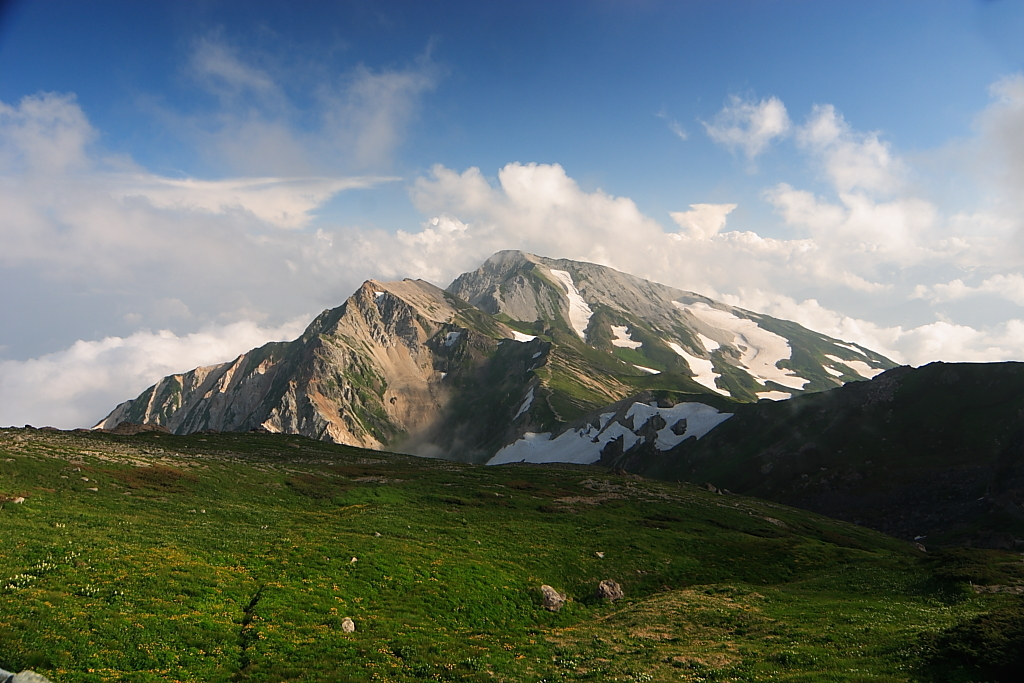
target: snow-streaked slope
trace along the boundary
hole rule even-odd
[[[712,361],[700,358],[688,353],[678,344],[674,342],[666,342],[669,347],[678,355],[685,359],[694,375],[694,380],[700,384],[722,395],[729,395],[727,392],[717,387],[715,380],[721,375],[714,372]],[[714,344],[717,350],[718,345]]]
[[[852,345],[847,344],[839,342],[832,342],[837,346],[853,351],[863,356],[864,355],[864,351]]]
[[[849,368],[859,375],[867,379],[871,379],[884,371],[885,369],[873,368],[864,361],[854,360],[844,360],[834,356],[826,354],[825,357],[837,364],[843,365]]]
[[[707,325],[730,333],[734,336],[733,344],[741,354],[740,365],[762,385],[769,380],[785,387],[801,390],[810,381],[778,366],[778,362],[791,358],[791,349],[786,339],[757,325],[753,320],[739,317],[730,312],[714,308],[705,303],[684,304],[674,300],[673,304],[680,310],[690,314],[699,321]]]
[[[631,335],[628,331],[628,326],[611,326],[611,330],[615,337],[612,341],[613,346],[623,348],[636,349],[642,346],[642,342],[632,340]]]
[[[523,437],[500,450],[487,464],[496,465],[517,462],[543,463],[558,462],[581,464],[593,464],[601,458],[601,453],[608,444],[621,437],[623,451],[627,451],[644,441],[651,442],[658,451],[667,451],[691,437],[699,439],[730,417],[733,413],[721,413],[714,407],[699,403],[682,403],[663,409],[655,404],[633,403],[619,419],[614,419],[617,413],[604,413],[594,422],[589,422],[576,429],[568,429],[552,440],[550,433],[526,433]],[[645,426],[656,417],[662,421],[663,426],[655,432],[652,440],[649,430],[646,436],[641,436]]]
[[[534,399],[534,388],[531,387],[527,395],[514,417],[513,421],[517,419],[530,408]]]
[[[575,285],[570,274],[566,271],[553,269],[549,271],[565,288],[569,303],[569,322],[580,338],[586,341],[585,332],[593,312],[583,299]]]

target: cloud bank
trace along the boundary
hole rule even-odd
[[[92,426],[120,402],[136,396],[160,377],[194,368],[228,361],[251,349],[273,340],[291,340],[299,335],[309,321],[304,317],[276,328],[264,328],[247,321],[213,327],[180,337],[166,330],[157,332],[140,331],[126,338],[108,337],[98,341],[79,341],[66,350],[25,361],[0,361],[0,413],[3,424],[70,427]]]

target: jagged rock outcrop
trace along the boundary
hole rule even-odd
[[[262,428],[272,432],[294,433],[334,442],[373,448],[393,447],[431,430],[440,420],[452,394],[446,377],[470,373],[496,350],[499,338],[512,336],[508,329],[427,282],[407,280],[399,282],[368,281],[343,305],[319,315],[298,340],[288,343],[271,343],[240,356],[235,361],[166,377],[135,399],[120,405],[96,427],[111,428],[123,421],[161,425],[178,434],[204,430],[243,431]]]

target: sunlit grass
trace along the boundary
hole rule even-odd
[[[0,493],[26,496],[26,502],[0,508],[0,610],[9,617],[0,626],[0,668],[40,670],[55,681],[587,681],[912,681],[919,633],[937,631],[983,610],[1004,596],[967,596],[951,581],[934,580],[928,560],[905,544],[870,531],[753,499],[714,495],[697,487],[621,477],[582,467],[476,467],[342,448],[286,436],[218,435],[117,437],[0,429]],[[627,599],[608,605],[591,597],[599,580],[610,578],[624,585]],[[538,587],[546,582],[571,598],[558,614],[542,609]],[[356,623],[354,634],[341,630],[346,616]]]

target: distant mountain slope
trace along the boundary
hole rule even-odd
[[[734,414],[699,439],[688,439],[665,451],[641,441],[630,453],[607,453],[600,463],[660,478],[710,483],[740,493],[766,498],[865,525],[908,540],[918,537],[925,543],[968,542],[983,546],[1013,548],[1015,539],[1024,539],[1024,362],[980,364],[932,364],[916,369],[905,367],[891,370],[872,380],[776,403],[736,404],[729,409]]]
[[[647,373],[667,372],[689,376],[708,390],[744,401],[785,398],[803,392],[828,390],[849,381],[867,379],[897,364],[863,347],[827,337],[799,325],[723,304],[701,295],[658,284],[596,264],[543,258],[513,250],[497,253],[475,271],[460,276],[448,287],[448,291],[517,328],[537,333],[558,330],[573,335],[595,349],[606,351]]]
[[[321,440],[481,463],[530,434],[556,435],[591,412],[645,392],[658,392],[664,402],[699,401],[718,406],[826,389],[882,371],[895,364],[869,350],[823,336],[791,323],[748,312],[593,264],[547,259],[518,252],[499,252],[476,271],[458,277],[446,291],[422,281],[367,282],[340,307],[323,312],[294,342],[266,344],[229,362],[166,377],[135,399],[119,405],[96,427],[109,429],[124,421],[163,426],[178,434],[206,430],[229,431],[263,430],[300,434]]]

